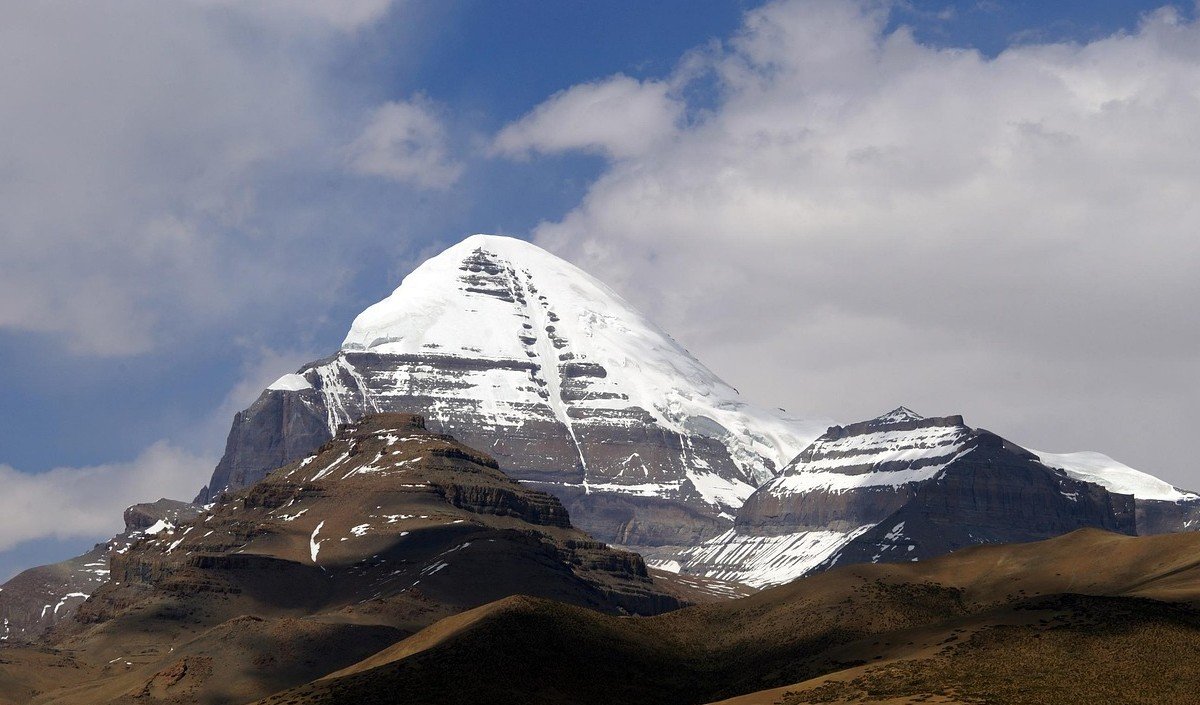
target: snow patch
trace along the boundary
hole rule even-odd
[[[317,537],[325,522],[323,519],[314,529],[310,537],[310,556],[313,563],[317,565],[317,558],[319,553],[321,542],[317,541]]]
[[[312,384],[302,375],[295,373],[290,373],[282,376],[268,386],[267,390],[284,391],[301,391],[313,388]]]
[[[175,526],[169,522],[160,519],[154,524],[143,531],[147,535],[156,535],[164,530],[170,533],[174,531]]]
[[[687,477],[697,492],[703,497],[705,502],[711,505],[735,509],[741,506],[750,495],[755,491],[755,487],[745,482],[725,478],[715,473],[706,472],[688,471]]]
[[[740,582],[756,587],[764,587],[782,584],[800,577],[819,565],[836,550],[874,526],[865,524],[850,531],[814,530],[774,536],[754,536],[739,533],[735,528],[681,553],[682,573],[723,580]]]
[[[779,477],[763,486],[760,490],[782,495],[805,493],[820,490],[838,493],[869,487],[899,487],[909,483],[918,483],[936,478],[947,466],[969,453],[972,449],[968,448],[941,462],[896,470],[868,472],[856,474],[828,471],[810,472],[806,471]]]
[[[1061,469],[1074,479],[1097,484],[1114,493],[1132,495],[1137,499],[1175,502],[1200,499],[1200,495],[1180,490],[1172,485],[1149,474],[1132,468],[1098,452],[1080,452],[1060,454],[1049,453],[1030,449],[1047,466]]]

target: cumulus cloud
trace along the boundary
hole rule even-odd
[[[1199,390],[1200,336],[1193,307],[1200,298],[1200,146],[1194,127],[1200,108],[1200,28],[1167,9],[1147,15],[1135,30],[1083,44],[1024,44],[987,58],[976,51],[923,45],[904,27],[889,32],[887,11],[878,3],[775,2],[748,13],[741,31],[718,48],[695,52],[665,84],[704,78],[715,86],[716,103],[645,145],[623,141],[620,154],[569,215],[536,228],[535,239],[615,284],[742,390],[760,401],[855,421],[903,402],[929,414],[964,412],[969,420],[1036,447],[1098,449],[1181,484],[1200,486],[1190,441]],[[579,136],[580,111],[559,109],[571,96],[593,94],[604,82],[567,88],[498,135],[503,150],[595,148],[611,138]],[[638,91],[614,91],[607,116],[643,109]]]
[[[132,504],[161,498],[190,499],[211,471],[216,460],[184,451],[163,440],[150,446],[131,461],[78,468],[59,468],[38,474],[23,473],[7,465],[0,465],[0,485],[5,489],[0,495],[0,551],[6,551],[25,541],[44,538],[67,539],[111,536],[122,529],[122,510]]]
[[[427,99],[419,96],[409,101],[389,102],[378,107],[361,133],[347,149],[347,163],[353,172],[365,175],[381,177],[430,189],[446,189],[461,177],[463,165],[449,156],[446,130],[438,116],[436,107]]]
[[[301,3],[125,0],[112,4],[4,3],[0,10],[0,76],[0,146],[0,331],[31,331],[81,354],[126,355],[143,353],[238,319],[259,325],[285,308],[296,280],[304,280],[310,292],[335,290],[345,271],[319,253],[329,243],[328,233],[307,233],[298,215],[310,206],[299,183],[315,174],[341,174],[340,148],[349,137],[339,131],[364,108],[342,95],[333,102],[324,63],[350,30],[383,17],[390,3],[379,0]],[[285,179],[292,184],[286,196],[273,187]],[[345,226],[343,239],[356,231]]]
[[[577,85],[556,94],[517,121],[504,128],[494,139],[491,150],[493,154],[526,157],[534,151],[547,154],[572,150],[583,150],[618,158],[644,154],[656,144],[673,133],[683,114],[683,103],[673,97],[668,83],[650,80],[642,81],[623,75],[617,75],[601,81]]]

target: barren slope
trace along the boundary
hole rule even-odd
[[[1035,543],[974,548],[921,564],[849,566],[732,602],[694,607],[653,618],[627,620],[539,600],[516,598],[488,605],[435,626],[366,660],[316,682],[267,698],[264,703],[385,703],[401,689],[410,703],[699,703],[776,688],[743,702],[775,702],[786,697],[792,702],[936,702],[1070,703],[1080,693],[1105,694],[1109,701],[1182,702],[1200,686],[1200,675],[1184,666],[1200,646],[1200,619],[1194,605],[1200,598],[1200,536],[1189,534],[1137,538],[1083,529],[1063,537]],[[1038,669],[1017,668],[1021,659],[1040,658]],[[1156,638],[1172,651],[1152,654]],[[1125,659],[1123,647],[1147,660]],[[833,676],[849,685],[814,680]]]
[[[651,614],[679,607],[685,590],[700,600],[722,586],[666,588],[651,578],[638,555],[612,549],[572,527],[564,507],[554,496],[527,488],[504,475],[490,457],[425,428],[420,416],[380,413],[348,426],[314,455],[280,469],[250,488],[229,495],[195,518],[145,533],[126,549],[111,553],[111,579],[78,608],[73,620],[57,626],[47,650],[0,650],[0,683],[22,703],[39,691],[38,703],[243,703],[353,664],[444,617],[515,594],[526,594],[614,614]]]

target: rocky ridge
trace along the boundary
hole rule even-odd
[[[248,488],[223,493],[191,517],[162,520],[148,507],[133,507],[125,515],[132,530],[127,543],[107,551],[111,574],[30,652],[18,652],[38,663],[52,656],[63,674],[77,673],[82,680],[55,703],[151,703],[246,702],[350,664],[438,620],[510,595],[528,595],[615,615],[653,615],[687,604],[745,593],[715,581],[652,576],[639,555],[611,548],[573,527],[568,513],[558,498],[509,479],[490,456],[429,429],[418,414],[373,414],[340,427],[337,435],[310,455],[277,470]],[[28,684],[17,668],[14,679]]]
[[[850,563],[924,560],[974,544],[1033,541],[1088,527],[1130,534],[1186,530],[1200,513],[1200,497],[1173,489],[1178,500],[1146,499],[1122,493],[1111,475],[1067,471],[1044,462],[1042,457],[989,432],[965,425],[961,416],[925,418],[903,407],[869,421],[831,428],[794,459],[778,477],[762,485],[739,510],[732,530],[684,552],[674,563],[661,565],[690,574],[740,581],[759,586],[778,584],[815,571]],[[1134,478],[1163,492],[1156,479],[1126,467],[1125,486]],[[1104,486],[1096,476],[1108,477]]]
[[[502,472],[494,459],[444,434],[429,431],[420,415],[381,413],[342,426],[338,435],[311,455],[279,469],[246,489],[224,493],[195,520],[146,537],[112,557],[112,593],[146,584],[160,589],[238,594],[259,588],[264,574],[311,586],[310,599],[322,604],[385,600],[411,594],[460,609],[487,602],[516,584],[529,591],[548,591],[559,599],[606,611],[646,614],[679,607],[679,602],[656,587],[639,555],[615,550],[575,529],[565,508],[555,497],[513,481]],[[522,566],[521,555],[532,562]]]
[[[131,545],[146,536],[152,535],[196,516],[201,508],[188,503],[165,499],[131,506],[124,512],[125,530],[106,542],[97,544],[86,553],[59,563],[28,569],[13,577],[0,590],[0,641],[10,643],[38,641],[42,635],[59,623],[70,618],[78,607],[96,590],[109,580],[110,556],[128,551]]]

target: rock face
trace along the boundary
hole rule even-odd
[[[680,602],[655,585],[639,555],[615,550],[572,527],[567,510],[556,497],[518,483],[501,472],[494,458],[425,428],[425,420],[416,414],[372,414],[346,426],[315,453],[279,469],[247,488],[222,494],[220,501],[190,522],[148,536],[112,556],[112,581],[76,615],[83,622],[104,621],[121,612],[145,588],[177,594],[249,595],[282,609],[354,611],[370,601],[435,604],[452,613],[515,593],[536,594],[613,613],[652,614],[680,607]]]
[[[924,418],[903,407],[873,420],[830,429],[793,460],[778,477],[762,485],[741,507],[732,530],[684,553],[679,566],[684,573],[738,580],[761,586],[785,582],[811,572],[849,563],[923,560],[975,544],[1033,541],[1088,527],[1130,534],[1138,533],[1141,516],[1161,518],[1151,529],[1160,530],[1165,523],[1175,530],[1184,529],[1163,509],[1145,506],[1131,494],[1118,493],[1081,475],[1049,466],[1039,456],[989,432],[966,426],[960,416]],[[1180,503],[1171,503],[1180,517],[1189,513],[1196,496],[1180,493]]]
[[[560,497],[580,526],[602,540],[639,545],[692,545],[729,528],[740,503],[828,425],[750,406],[732,389],[608,288],[579,269],[524,241],[475,235],[422,264],[391,296],[358,315],[339,352],[282,378],[236,418],[222,460],[198,500],[204,502],[252,484],[274,468],[302,457],[333,435],[338,425],[375,412],[410,411],[425,414],[431,427],[488,451],[508,474]]]
[[[20,651],[28,660],[0,669],[0,691],[25,678],[27,692],[48,690],[42,681],[29,682],[26,671],[54,656],[59,675],[52,686],[72,685],[58,703],[246,703],[349,666],[439,620],[505,597],[528,595],[611,615],[655,615],[691,602],[724,598],[721,583],[653,578],[639,555],[609,547],[575,528],[559,499],[507,477],[490,456],[426,428],[423,417],[407,414],[372,414],[344,426],[314,453],[274,471],[250,487],[223,493],[217,503],[192,509],[192,518],[165,520],[159,507],[137,506],[126,512],[130,541],[107,552],[111,575],[33,648]]]
[[[1151,475],[1134,469],[1097,452],[1083,452],[1056,454],[1033,450],[1044,465],[1061,469],[1073,478],[1101,485],[1113,493],[1132,495],[1135,499],[1138,533],[1143,534],[1155,534],[1197,530],[1200,526],[1200,495],[1181,490]]]
[[[320,397],[310,389],[293,390],[277,387],[266,391],[247,409],[236,414],[227,440],[226,449],[214,472],[212,485],[227,489],[238,489],[252,485],[270,471],[307,455],[331,437],[332,432],[322,412]],[[195,501],[207,503],[215,499],[217,494],[206,487]]]
[[[112,554],[125,551],[137,540],[197,515],[201,508],[188,503],[162,499],[156,502],[131,506],[125,512],[125,530],[107,542],[98,544],[89,552],[63,562],[29,569],[10,579],[0,589],[0,641],[11,643],[36,641],[51,628],[72,616],[77,608],[97,589],[109,579],[109,561]]]

